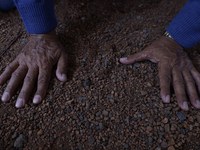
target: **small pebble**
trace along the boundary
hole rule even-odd
[[[200,122],[200,116],[198,115],[196,115],[197,121],[199,124]]]
[[[169,124],[165,124],[164,126],[165,130],[165,132],[169,132],[170,127]]]
[[[172,146],[168,147],[168,150],[174,150],[176,149]]]
[[[88,99],[85,97],[79,97],[78,99],[81,101]]]
[[[150,131],[154,130],[153,129],[152,127],[148,126],[147,125],[147,130]]]
[[[135,67],[140,67],[141,65],[141,64],[137,62],[133,64]]]
[[[110,62],[107,58],[105,61],[105,67],[108,67],[110,64]]]
[[[91,82],[89,79],[84,82],[84,87],[89,86],[90,86]]]
[[[168,147],[167,143],[163,141],[161,144],[162,149],[163,148],[167,148]]]
[[[130,122],[130,116],[128,116],[127,115],[126,120],[129,126]]]
[[[95,142],[95,138],[94,137],[90,137],[88,140],[89,143],[92,144]]]
[[[39,136],[43,134],[43,130],[41,128],[37,133],[38,137]]]
[[[85,127],[89,129],[90,125],[89,126],[89,121],[88,121],[86,122],[85,123]]]
[[[79,116],[80,121],[82,121],[84,119],[81,113]]]
[[[154,150],[161,150],[161,147],[156,147],[156,149]]]
[[[186,119],[186,117],[183,113],[179,112],[177,112],[177,115],[180,121],[181,120],[182,121]]]
[[[17,132],[14,132],[14,134],[12,136],[13,139],[17,137]]]
[[[22,134],[21,133],[14,143],[14,147],[19,148],[23,148],[25,143],[27,142],[27,141],[26,137]]]
[[[105,110],[103,110],[102,113],[104,116],[108,116],[108,112]]]
[[[125,149],[128,149],[129,147],[130,146],[126,143],[124,146]]]
[[[104,124],[103,123],[99,123],[99,129],[102,130],[104,129]]]

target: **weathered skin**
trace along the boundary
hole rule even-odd
[[[9,101],[10,99],[15,93],[20,84],[23,83],[23,86],[19,95],[16,103],[16,107],[19,108],[23,107],[29,98],[35,84],[37,81],[37,90],[33,99],[33,103],[37,104],[40,103],[45,96],[51,76],[53,66],[57,63],[56,75],[59,80],[63,82],[67,80],[66,73],[67,75],[67,61],[68,57],[63,47],[57,38],[55,30],[45,34],[34,34],[30,35],[30,40],[13,62],[8,65],[5,70],[0,77],[0,85],[4,84],[7,80],[11,79],[10,80],[6,88],[2,97],[2,101],[5,102]]]
[[[182,109],[186,111],[189,110],[187,102],[186,92],[187,93],[193,106],[199,109],[200,109],[200,103],[198,95],[198,92],[200,92],[200,74],[195,68],[185,52],[184,52],[182,47],[176,42],[174,40],[164,36],[162,36],[157,40],[149,46],[142,51],[138,53],[131,55],[126,58],[122,58],[121,57],[120,62],[124,64],[131,64],[137,61],[148,60],[158,64],[161,93],[161,97],[164,102],[169,103],[170,101],[170,82],[173,85],[178,104]],[[197,93],[196,86],[198,87],[198,91]]]

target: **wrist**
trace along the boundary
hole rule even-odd
[[[172,36],[165,30],[165,33],[164,31],[163,36],[169,37],[170,38],[174,40]]]
[[[40,34],[30,34],[31,37],[36,38],[51,38],[51,39],[53,38],[57,39],[57,35],[55,29],[51,31],[46,33]]]

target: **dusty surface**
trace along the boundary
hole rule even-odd
[[[119,1],[97,0],[93,1],[87,0],[83,1],[79,0],[71,1],[58,0],[54,3],[59,25],[57,29],[59,38],[69,55],[68,81],[63,84],[56,79],[55,72],[55,68],[52,74],[52,79],[46,97],[40,105],[33,105],[30,98],[29,104],[25,108],[17,109],[14,107],[17,95],[13,96],[12,100],[8,103],[4,103],[0,102],[0,149],[4,150],[17,149],[53,149],[76,150],[87,149],[157,149],[155,150],[166,149],[170,150],[179,149],[200,149],[200,132],[199,128],[200,122],[200,111],[191,106],[189,111],[185,112],[179,109],[172,88],[172,100],[170,104],[165,104],[161,101],[157,65],[148,61],[136,63],[132,65],[123,65],[118,62],[120,57],[140,51],[151,43],[161,35],[169,23],[185,4],[186,0],[163,0],[150,2],[146,0],[130,1]],[[10,42],[18,36],[20,32],[25,30],[22,21],[16,9],[8,13],[0,12],[0,31],[1,35],[0,40],[1,44],[0,53],[8,46]],[[28,41],[28,34],[24,32],[20,38],[10,47],[0,59],[0,73],[13,60]],[[191,49],[187,50],[188,54],[199,71],[200,45],[198,44]],[[0,88],[0,96],[2,94],[6,84]]]

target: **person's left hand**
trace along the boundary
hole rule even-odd
[[[158,63],[159,73],[160,84],[161,92],[161,96],[162,100],[166,103],[170,103],[170,83],[172,82],[177,100],[178,104],[182,109],[186,111],[189,110],[187,100],[186,93],[186,91],[188,95],[193,106],[199,109],[200,109],[200,103],[198,95],[199,92],[200,94],[200,75],[198,71],[196,70],[191,61],[187,55],[183,50],[183,49],[177,42],[170,38],[163,36],[157,40],[149,46],[140,52],[132,55],[125,58],[120,58],[120,62],[124,64],[131,64],[137,61],[148,60],[149,60],[155,63]],[[197,93],[196,86],[198,87],[198,91]]]
[[[53,66],[57,63],[56,75],[59,80],[65,82],[67,79],[67,64],[68,56],[64,49],[62,45],[58,40],[55,30],[45,34],[31,34],[29,41],[27,44],[13,62],[8,65],[5,70],[0,77],[0,85],[4,84],[10,77],[10,80],[4,92],[2,97],[2,101],[5,102],[9,101],[14,94],[22,82],[23,86],[16,102],[16,107],[19,108],[23,107],[27,102],[36,82],[37,84],[37,90],[33,99],[33,103],[37,104],[40,103],[45,96],[51,76]]]

